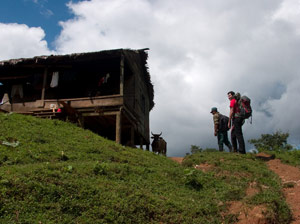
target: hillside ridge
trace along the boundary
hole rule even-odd
[[[169,158],[146,151],[122,146],[95,134],[88,130],[82,129],[71,123],[54,120],[49,120],[16,114],[6,114],[0,113],[0,142],[19,143],[14,146],[0,144],[0,188],[1,192],[0,213],[0,223],[157,223],[234,223],[238,221],[239,213],[229,214],[230,203],[234,201],[242,201],[249,206],[256,205],[264,205],[267,209],[267,221],[275,223],[289,223],[291,218],[290,211],[282,196],[280,182],[276,175],[269,171],[265,164],[251,155],[243,155],[214,152],[207,152],[186,156],[181,165]],[[250,198],[245,197],[248,185],[255,181],[259,193]],[[210,163],[211,169],[205,172],[194,168],[195,164]]]

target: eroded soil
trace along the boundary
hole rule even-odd
[[[292,211],[293,215],[293,219],[292,224],[299,224],[300,222],[300,169],[289,165],[283,164],[279,159],[275,159],[267,162],[269,169],[276,173],[281,179],[284,187],[283,190],[286,200]]]
[[[292,211],[293,215],[293,220],[291,224],[300,224],[300,169],[292,166],[281,163],[280,159],[275,159],[266,154],[261,153],[256,156],[266,161],[268,168],[278,175],[281,179],[284,187],[283,190],[286,200]],[[263,205],[252,207],[252,208],[245,206],[242,202],[236,201],[238,202],[230,202],[229,207],[229,212],[233,214],[239,214],[238,220],[237,224],[244,224],[248,223],[257,224],[262,224],[266,223],[263,213],[264,214],[266,209]],[[251,197],[258,192],[255,186],[257,184],[251,182],[246,192],[247,196]],[[207,164],[200,164],[195,166],[195,168],[205,171],[210,168]],[[182,163],[183,159],[182,157],[171,157],[169,158],[179,163]]]

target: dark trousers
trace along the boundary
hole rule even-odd
[[[245,145],[242,129],[242,126],[244,122],[244,119],[242,118],[237,117],[233,119],[233,128],[231,132],[231,140],[234,150],[234,151],[238,151],[239,153],[246,154]],[[239,148],[237,148],[237,141],[239,145]]]
[[[224,144],[228,147],[230,152],[232,151],[232,147],[231,144],[228,139],[227,131],[219,131],[217,135],[218,139],[219,151],[224,151],[223,147],[223,143]]]

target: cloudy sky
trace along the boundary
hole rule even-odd
[[[129,48],[133,49],[150,48],[148,64],[155,92],[155,107],[151,112],[151,131],[156,133],[161,132],[168,143],[168,156],[181,156],[190,151],[190,145],[196,145],[204,148],[217,146],[217,140],[213,133],[213,125],[210,110],[215,105],[222,114],[229,114],[229,103],[226,92],[232,90],[248,96],[252,99],[253,113],[253,123],[246,122],[244,126],[244,139],[258,138],[261,134],[272,133],[278,130],[290,133],[289,144],[300,145],[299,105],[300,93],[300,0],[254,0],[250,1],[230,0],[104,0],[74,1],[62,0],[56,1],[48,0],[2,0],[0,12],[0,60],[49,54],[65,54],[121,48]],[[252,145],[247,144],[247,150],[251,149]]]

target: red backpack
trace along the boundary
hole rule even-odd
[[[238,101],[240,112],[239,111],[239,116],[245,119],[247,119],[252,116],[251,99],[249,97],[245,96],[241,96],[239,100]]]

